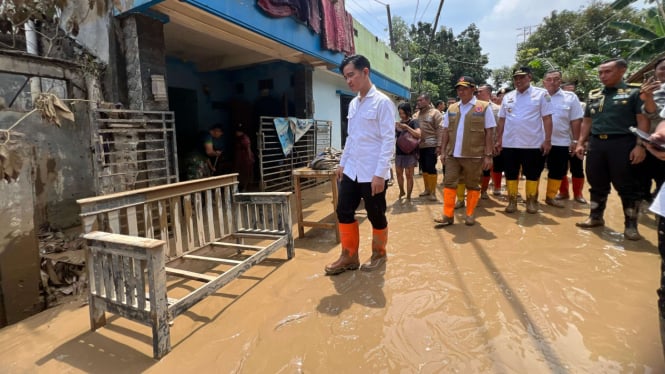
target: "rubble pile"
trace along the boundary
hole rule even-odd
[[[87,282],[87,273],[85,267],[85,240],[79,237],[78,234],[68,235],[61,231],[44,225],[38,235],[41,264],[41,275],[42,285],[47,307],[57,305],[62,297],[68,295],[78,295],[85,289]]]

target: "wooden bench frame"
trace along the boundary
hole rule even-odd
[[[237,173],[222,176],[171,184],[79,200],[84,234],[87,244],[86,266],[88,270],[90,321],[92,332],[106,324],[105,313],[110,312],[152,327],[154,358],[161,358],[171,350],[169,322],[279,249],[285,246],[288,260],[294,256],[294,249],[289,192],[263,193],[237,193]],[[167,275],[202,281],[203,285],[176,301],[167,297]],[[221,274],[210,275],[169,267],[170,263],[186,259],[232,266]],[[252,255],[240,260],[197,255],[196,251],[218,245],[236,251],[253,251]],[[245,245],[245,239],[258,239],[262,245]]]

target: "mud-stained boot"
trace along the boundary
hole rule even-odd
[[[490,198],[487,192],[489,187],[489,183],[491,178],[490,176],[485,176],[483,175],[482,177],[480,195],[480,199],[481,199],[485,200]]]
[[[637,228],[638,222],[638,217],[640,201],[622,201],[624,212],[624,237],[625,239],[634,241],[642,239],[641,235],[639,233]]]
[[[496,172],[492,171],[491,174],[492,181],[493,185],[493,195],[496,196],[500,196],[502,188],[501,189],[502,179],[502,173],[500,172]]]
[[[559,208],[564,208],[564,204],[556,199],[556,195],[562,181],[553,179],[548,179],[547,184],[546,196],[545,201],[546,204],[552,206]]]
[[[556,200],[566,200],[570,198],[569,191],[569,186],[568,177],[564,176],[562,180],[560,185],[558,194],[555,197]]]
[[[583,188],[585,179],[583,178],[577,178],[573,177],[572,180],[572,186],[574,198],[575,201],[582,204],[587,204],[586,200],[583,196]]]
[[[340,257],[333,263],[326,265],[325,272],[328,275],[334,275],[339,274],[347,270],[353,270],[358,269],[359,265],[358,251],[359,243],[359,223],[356,221],[348,224],[339,223],[340,240],[341,240],[342,249]]]
[[[434,221],[438,226],[446,226],[450,225],[454,223],[454,209],[456,194],[456,190],[452,188],[444,188],[443,191],[443,201],[444,199],[442,216],[439,218],[435,218]]]
[[[458,183],[456,191],[456,196],[457,200],[455,204],[455,209],[460,209],[464,207],[465,205],[465,197],[466,187],[465,183]]]
[[[533,214],[537,213],[539,209],[538,198],[538,187],[539,181],[528,180],[525,182],[526,206],[527,213]]]
[[[660,263],[660,287],[655,291],[658,295],[658,317],[660,325],[660,339],[662,344],[663,354],[663,358],[665,358],[665,259],[663,256],[662,250],[663,249],[659,248],[659,252],[661,252]],[[658,230],[658,242],[663,244],[663,235],[665,235],[660,224]]]
[[[513,213],[517,211],[517,200],[518,190],[517,192],[518,184],[518,180],[507,180],[506,182],[509,202],[505,209],[505,213]]]
[[[430,195],[429,186],[429,177],[428,179],[429,173],[427,173],[423,172],[422,175],[424,190],[423,192],[419,194],[419,197],[423,197],[428,196]]]
[[[591,195],[590,209],[590,213],[588,218],[581,222],[576,223],[577,227],[588,229],[589,228],[604,226],[605,222],[603,218],[604,211],[606,206],[607,197],[603,197],[599,196]]]
[[[470,226],[475,225],[475,219],[474,215],[475,209],[481,196],[481,192],[477,190],[469,190],[467,193],[467,205],[466,210],[465,225]]]
[[[663,357],[665,357],[665,319],[661,313],[659,316],[660,335],[661,339],[661,347],[663,351]]]
[[[388,238],[388,229],[387,228],[383,229],[372,229],[372,254],[369,260],[362,265],[360,269],[364,271],[371,271],[375,270],[385,264],[387,260],[386,249],[387,242]]]
[[[437,184],[437,178],[438,180],[437,174],[429,174],[429,188],[430,194],[427,198],[431,201],[438,201],[436,194]]]

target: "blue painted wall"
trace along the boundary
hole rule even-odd
[[[294,49],[316,57],[324,61],[337,65],[341,62],[344,57],[342,53],[322,49],[321,35],[317,34],[304,24],[300,23],[294,17],[274,18],[269,16],[258,7],[255,0],[182,0],[184,2],[204,10],[270,39],[277,41]]]
[[[294,17],[274,18],[269,16],[258,7],[255,0],[180,0],[182,1],[268,38],[329,63],[338,66],[344,57],[342,53],[322,49],[321,37],[304,24],[300,23]],[[378,88],[401,97],[409,97],[409,89],[376,69],[373,79]],[[150,6],[160,2],[159,0],[148,1],[144,0],[135,0],[132,6],[126,5],[118,9],[119,12],[143,10]]]

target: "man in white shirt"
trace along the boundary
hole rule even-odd
[[[475,224],[474,211],[480,197],[480,183],[482,170],[489,170],[492,163],[495,121],[494,115],[489,102],[477,100],[474,94],[476,85],[474,78],[467,76],[461,76],[455,86],[460,101],[451,105],[443,118],[443,122],[441,162],[446,168],[443,193],[444,200],[443,209],[443,216],[434,220],[437,224],[446,226],[454,223],[454,211],[457,188],[460,176],[464,177],[467,193],[465,225],[471,225]]]
[[[396,117],[396,107],[387,96],[377,90],[370,80],[370,63],[367,58],[361,55],[353,55],[345,58],[340,65],[340,69],[350,89],[359,94],[350,103],[348,111],[348,135],[339,166],[336,172],[339,185],[339,197],[336,209],[342,249],[340,257],[334,262],[324,267],[327,275],[339,274],[347,270],[355,270],[360,266],[358,254],[359,244],[359,226],[354,214],[363,198],[366,212],[373,228],[371,259],[362,265],[361,270],[372,271],[386,263],[386,247],[388,236],[385,192],[390,175],[391,161],[395,145],[394,128]]]
[[[552,136],[552,147],[547,157],[548,177],[545,204],[560,208],[564,207],[562,202],[555,199],[563,178],[567,178],[569,155],[574,154],[579,136],[582,119],[584,114],[576,94],[561,89],[562,75],[559,70],[552,70],[547,72],[543,81],[545,88],[550,96],[554,112],[552,118],[553,125]]]
[[[552,112],[551,99],[546,90],[538,87],[531,86],[532,74],[530,67],[521,67],[513,71],[513,82],[516,89],[504,95],[499,115],[499,122],[497,128],[497,135],[496,152],[503,152],[506,181],[509,203],[504,212],[511,213],[517,211],[518,177],[521,169],[526,179],[525,187],[527,212],[533,214],[538,212],[537,194],[540,176],[544,168],[545,158],[552,146],[551,140],[552,130]]]

